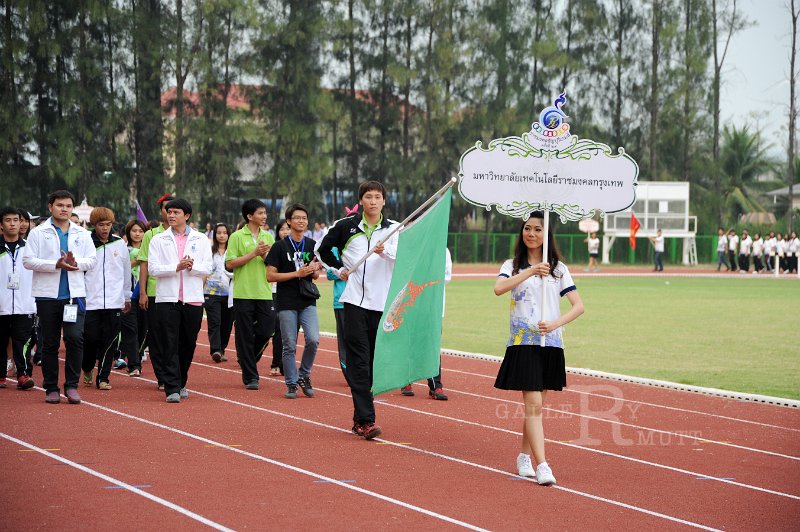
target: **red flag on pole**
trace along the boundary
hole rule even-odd
[[[631,213],[630,232],[630,236],[629,240],[631,249],[636,249],[636,234],[641,226],[633,211]]]

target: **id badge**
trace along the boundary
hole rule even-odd
[[[7,283],[7,289],[14,290],[20,290],[20,274],[16,272],[12,273],[8,274]]]
[[[74,323],[77,321],[78,311],[78,306],[74,304],[69,304],[64,306],[63,317],[63,321],[69,323]]]
[[[302,252],[296,251],[294,255],[294,262],[296,270],[298,270],[302,269],[305,265]]]

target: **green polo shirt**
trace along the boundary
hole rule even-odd
[[[156,235],[165,231],[164,225],[160,225],[154,229],[151,229],[145,232],[143,238],[138,257],[140,262],[148,262],[149,246],[152,239]],[[156,278],[148,273],[146,288],[146,294],[151,297],[156,297]]]
[[[260,257],[255,257],[243,265],[234,269],[234,299],[271,300],[272,296],[271,288],[266,278],[266,265]],[[226,255],[226,262],[249,254],[256,248],[256,243],[247,225],[232,234],[229,240]],[[274,237],[264,229],[260,229],[258,240],[272,246],[275,242]]]

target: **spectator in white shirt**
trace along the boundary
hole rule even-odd
[[[588,267],[584,270],[587,271],[593,270],[599,273],[599,267],[597,259],[599,252],[600,241],[595,232],[593,232],[584,240],[588,245],[589,260]]]
[[[766,268],[768,272],[772,272],[775,266],[775,261],[777,240],[773,231],[770,231],[768,238],[765,239],[765,247],[764,251],[765,255]]]
[[[763,269],[762,257],[764,249],[764,241],[759,233],[754,233],[754,239],[752,245],[752,254],[753,258],[754,274],[760,273]]]
[[[752,239],[749,235],[747,229],[743,229],[739,247],[739,267],[740,273],[747,273],[749,269],[750,256],[752,243]]]
[[[726,260],[726,255],[728,240],[723,229],[720,227],[718,230],[718,235],[717,254],[718,258],[717,271],[719,271],[724,264],[727,272],[731,269]]]
[[[654,246],[655,255],[654,260],[655,262],[653,271],[658,272],[663,271],[663,265],[662,258],[664,250],[664,238],[662,234],[662,230],[658,228],[656,237],[649,237]]]
[[[798,272],[798,257],[800,254],[800,239],[798,239],[796,231],[792,231],[790,238],[788,240],[789,271],[794,273]]]
[[[736,256],[738,249],[739,238],[731,227],[728,232],[728,257],[730,266],[730,270],[736,271]]]

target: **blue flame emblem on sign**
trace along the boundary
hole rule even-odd
[[[565,92],[563,92],[555,100],[553,105],[542,110],[539,119],[540,124],[544,127],[551,130],[558,129],[567,117],[567,115],[560,109],[567,101]]]

